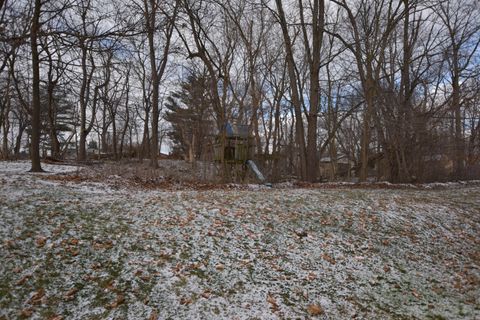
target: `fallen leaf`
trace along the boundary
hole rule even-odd
[[[144,281],[150,281],[152,277],[153,276],[147,275],[140,275],[139,278]]]
[[[94,263],[91,265],[91,269],[96,270],[101,268],[102,266],[101,264],[97,262],[98,263]]]
[[[20,316],[23,317],[30,317],[33,313],[33,312],[32,308],[26,308],[22,310],[21,309]]]
[[[36,246],[39,247],[39,248],[44,246],[46,242],[47,238],[45,237],[37,237],[35,241]]]
[[[386,272],[388,272],[392,269],[387,265],[386,264],[383,268],[383,270]]]
[[[188,305],[192,303],[192,299],[183,297],[180,300],[180,304],[183,305]]]
[[[112,309],[115,308],[117,308],[119,305],[124,303],[125,302],[125,298],[122,294],[118,294],[115,302],[111,303],[108,307]]]
[[[12,240],[6,240],[5,239],[4,244],[7,249],[13,249],[17,247],[16,243]]]
[[[308,236],[308,234],[305,230],[297,229],[298,230],[294,230],[294,232],[298,238],[299,237],[301,239]]]
[[[113,278],[112,280],[110,280],[107,284],[106,282],[105,289],[112,291],[113,291],[115,290],[115,286]]]
[[[125,302],[125,296],[121,294],[119,294],[118,296],[117,294],[117,298],[116,302],[119,304],[121,304]]]
[[[273,312],[277,311],[279,307],[274,297],[269,293],[267,296],[267,302],[271,304],[271,308]]]
[[[454,285],[453,285],[455,289],[462,289],[462,283],[457,279],[454,283]]]
[[[316,279],[317,277],[317,276],[314,272],[310,272],[307,277],[307,280],[312,281]]]
[[[315,304],[309,304],[307,308],[308,313],[313,316],[316,316],[324,314],[324,311],[319,305]]]
[[[222,264],[217,264],[215,267],[216,269],[220,271],[224,270],[225,266]]]
[[[107,250],[112,248],[113,246],[113,242],[110,240],[106,240],[108,241],[94,241],[93,244],[93,248],[96,250],[107,249]]]
[[[75,294],[79,291],[78,290],[77,288],[73,288],[69,290],[64,296],[64,300],[66,301],[70,301],[74,299],[75,298]]]
[[[157,320],[159,316],[158,312],[155,308],[155,311],[154,309],[150,315],[149,320]]]
[[[329,255],[325,253],[325,255],[324,253],[322,257],[324,258],[323,259],[334,265],[336,264],[336,262],[334,258]]]
[[[22,285],[32,276],[30,275],[27,275],[23,276],[20,280],[16,282],[16,285]]]
[[[98,277],[95,276],[90,274],[88,274],[84,276],[81,278],[85,281],[96,281]]]
[[[412,293],[416,298],[419,298],[420,296],[420,294],[414,289],[413,288]]]
[[[205,290],[202,294],[201,292],[201,296],[206,299],[210,298],[211,294],[212,293],[208,290]]]
[[[55,315],[51,317],[50,316],[49,320],[63,320],[63,316],[59,315]]]
[[[41,288],[34,292],[29,301],[30,304],[36,305],[41,303],[43,298],[45,294],[45,290],[42,288]]]

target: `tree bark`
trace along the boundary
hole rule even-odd
[[[300,176],[302,180],[307,180],[307,161],[306,156],[305,133],[302,116],[302,112],[300,96],[297,85],[294,59],[293,52],[293,45],[291,41],[286,20],[282,2],[281,0],[275,0],[277,8],[285,46],[287,69],[289,77],[290,87],[292,98],[292,103],[294,108],[296,132],[295,135],[295,139],[299,150],[300,170]]]
[[[32,96],[31,119],[31,126],[32,130],[31,137],[31,146],[30,150],[31,166],[31,172],[43,172],[40,161],[40,146],[41,124],[40,115],[41,111],[40,90],[40,75],[38,46],[37,39],[40,26],[40,22],[39,22],[41,11],[41,0],[35,0],[34,13],[32,19],[30,40],[32,61]]]
[[[307,143],[307,177],[309,181],[315,181],[318,176],[317,134],[318,113],[320,101],[320,84],[319,80],[320,62],[320,53],[322,46],[324,30],[324,13],[325,7],[324,0],[315,0],[313,4],[312,23],[312,45],[310,57],[310,74],[309,111],[307,117],[308,124]],[[305,36],[304,42],[307,44],[308,37]],[[307,53],[310,49],[308,46]]]

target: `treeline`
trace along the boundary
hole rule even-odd
[[[129,157],[148,158],[156,168],[161,146],[170,143],[170,149],[192,162],[211,160],[212,144],[225,142],[227,124],[247,125],[258,161],[272,177],[286,176],[311,181],[326,178],[333,180],[356,176],[363,182],[370,177],[398,182],[475,178],[480,176],[480,8],[479,1],[421,0],[165,0],[42,0],[0,0],[0,118],[1,156],[5,159],[19,157],[25,149],[32,161],[32,172],[41,170],[40,157],[62,158],[73,151],[77,161],[85,161],[92,156],[89,150],[110,155],[115,159]]]

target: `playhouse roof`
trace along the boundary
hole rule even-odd
[[[228,123],[226,125],[226,133],[227,137],[233,137],[248,138],[248,125],[240,125]]]

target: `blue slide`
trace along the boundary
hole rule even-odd
[[[254,160],[247,160],[246,163],[248,167],[252,170],[260,182],[263,183],[265,182],[265,178],[258,168],[256,164],[252,161]]]

